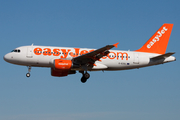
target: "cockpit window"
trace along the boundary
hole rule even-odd
[[[20,49],[16,49],[14,50],[10,51],[12,52],[16,52],[20,53]]]

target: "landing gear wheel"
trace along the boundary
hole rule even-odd
[[[90,75],[90,74],[86,72],[83,76],[84,78],[89,79]]]
[[[84,83],[88,80],[84,77],[82,77],[81,80],[82,83]]]
[[[28,73],[27,72],[26,77],[30,77],[30,73]]]
[[[87,81],[88,78],[89,80],[90,74],[86,72],[84,74],[84,70],[83,72],[81,72],[83,76],[82,75],[81,82],[84,83]]]
[[[28,74],[27,72],[26,77],[30,77],[31,66],[27,66],[28,68]]]

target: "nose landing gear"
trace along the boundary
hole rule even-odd
[[[90,76],[89,72],[88,74],[86,70],[85,74],[83,70],[82,72],[81,72],[83,76],[82,75],[81,82],[84,83],[87,81],[87,78],[88,80]]]
[[[28,74],[27,72],[26,77],[30,77],[31,66],[28,66]]]

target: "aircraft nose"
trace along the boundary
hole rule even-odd
[[[11,57],[9,53],[7,54],[3,57],[6,62],[9,62],[11,58]]]

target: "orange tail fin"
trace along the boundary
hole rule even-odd
[[[143,52],[154,53],[161,54],[165,54],[168,43],[170,36],[173,26],[173,24],[163,24],[157,32],[139,49],[135,51],[139,52]]]

